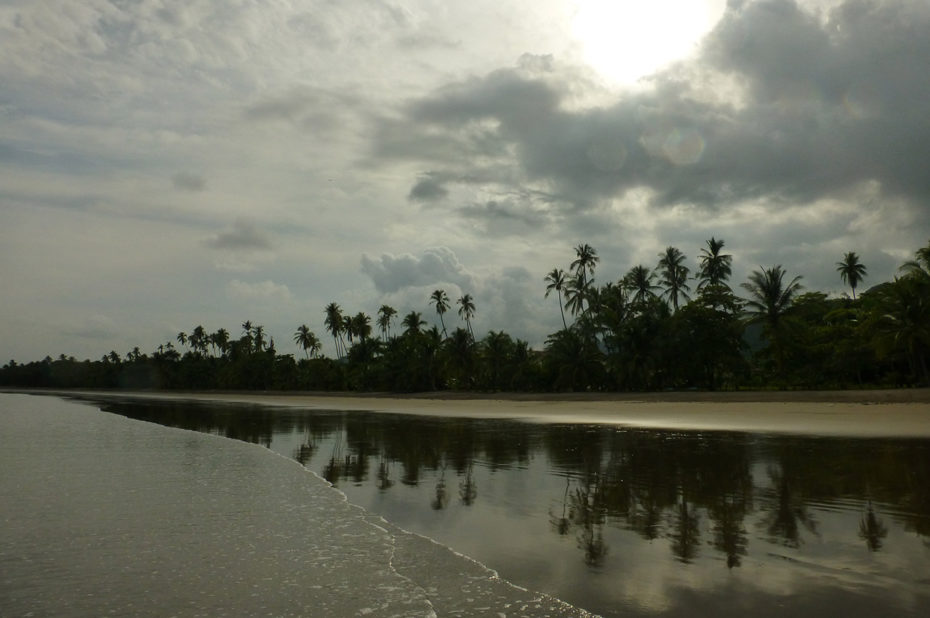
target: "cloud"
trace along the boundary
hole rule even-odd
[[[62,330],[63,334],[80,338],[96,340],[103,339],[110,339],[120,333],[116,322],[110,317],[103,314],[94,314],[81,321],[64,326]]]
[[[226,290],[228,297],[233,300],[248,301],[260,300],[261,301],[290,301],[292,297],[290,290],[286,285],[276,283],[270,280],[253,283],[244,282],[237,279],[228,282]]]
[[[205,245],[211,248],[234,251],[268,250],[272,248],[272,243],[265,233],[258,228],[255,223],[245,219],[237,219],[230,228],[205,241]]]
[[[411,188],[408,198],[412,201],[425,202],[433,202],[438,201],[448,196],[448,190],[444,188],[441,182],[431,174],[427,174]]]
[[[477,222],[486,234],[497,236],[515,235],[538,232],[550,223],[552,216],[547,211],[534,205],[530,199],[512,198],[498,200],[493,199],[481,204],[474,204],[462,207],[457,211],[462,217]]]
[[[439,247],[424,250],[421,256],[417,257],[410,254],[398,255],[384,254],[376,260],[363,254],[361,261],[361,271],[371,279],[380,294],[390,294],[406,288],[446,283],[454,284],[465,290],[474,289],[474,276],[465,269],[452,250],[445,247]]]
[[[194,192],[199,192],[204,190],[206,186],[206,182],[204,177],[200,175],[188,172],[180,172],[173,175],[172,180],[173,184],[176,189]]]
[[[790,0],[732,3],[723,19],[705,40],[699,57],[653,76],[650,88],[626,93],[610,104],[585,107],[572,106],[578,82],[555,80],[520,66],[450,84],[407,105],[401,125],[396,119],[381,123],[377,151],[383,156],[418,160],[446,178],[468,178],[474,161],[490,158],[515,181],[556,198],[539,208],[563,211],[594,208],[605,201],[622,199],[629,190],[649,189],[653,207],[689,203],[720,210],[745,200],[810,202],[845,191],[869,179],[879,182],[884,194],[904,196],[914,203],[927,203],[930,181],[923,164],[930,156],[930,118],[924,113],[930,90],[923,67],[912,58],[930,57],[930,6],[916,0],[886,3],[848,0],[821,18]],[[411,188],[411,196],[437,191],[435,183],[421,179]],[[726,97],[715,89],[723,82],[735,85]],[[490,183],[479,188],[496,195],[505,189]]]

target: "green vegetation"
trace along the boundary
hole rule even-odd
[[[739,298],[730,286],[733,256],[723,253],[724,241],[710,238],[700,252],[692,289],[685,254],[671,246],[662,253],[654,270],[640,263],[618,280],[598,285],[595,276],[600,259],[591,245],[578,245],[568,271],[554,267],[545,277],[541,297],[556,291],[563,328],[547,337],[543,351],[530,350],[527,343],[494,329],[478,341],[472,328],[477,311],[473,296],[466,292],[456,301],[461,325],[447,331],[444,316],[452,306],[445,291],[437,288],[423,304],[434,306],[442,328],[428,327],[420,311],[410,310],[401,321],[402,333],[393,332],[397,309],[382,304],[376,322],[381,336],[372,338],[371,317],[363,312],[348,317],[336,301],[324,307],[324,326],[335,342],[336,359],[321,356],[321,341],[305,324],[298,327],[292,339],[304,358],[278,352],[262,326],[244,321],[240,338],[233,340],[224,328],[210,334],[200,325],[168,342],[147,355],[136,348],[122,357],[114,351],[94,361],[62,357],[21,365],[12,360],[0,370],[0,386],[37,387],[394,391],[464,390],[485,391],[586,391],[688,389],[898,387],[930,384],[927,359],[930,348],[930,244],[902,266],[898,277],[855,295],[868,270],[853,251],[836,264],[840,279],[852,289],[852,297],[830,298],[822,292],[803,290],[800,276],[792,276],[779,265],[757,269],[741,285],[748,295]]]

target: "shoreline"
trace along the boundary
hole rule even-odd
[[[91,399],[145,399],[281,406],[314,410],[360,411],[476,419],[513,419],[539,423],[602,424],[640,428],[744,432],[851,437],[899,437],[930,438],[930,389],[871,390],[867,391],[772,391],[550,394],[508,393],[481,394],[448,392],[405,395],[375,393],[359,394],[351,393],[118,391],[11,389],[1,391]]]

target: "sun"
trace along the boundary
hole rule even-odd
[[[609,82],[619,85],[631,84],[668,64],[691,54],[700,40],[717,22],[725,10],[726,0],[577,0],[577,9],[572,26],[572,33],[582,48],[583,60]]]

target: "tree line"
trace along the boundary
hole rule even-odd
[[[667,247],[654,267],[638,263],[617,280],[598,281],[599,255],[589,244],[578,245],[567,269],[555,267],[545,277],[541,297],[557,299],[562,328],[548,336],[542,350],[532,350],[527,343],[498,329],[477,340],[472,324],[478,311],[473,296],[466,292],[453,303],[444,289],[436,289],[426,301],[439,318],[439,326],[429,327],[421,311],[409,310],[397,326],[398,310],[386,304],[377,309],[375,336],[371,316],[361,311],[353,315],[333,301],[324,308],[324,325],[335,346],[335,359],[322,354],[322,340],[304,323],[292,335],[298,354],[280,353],[263,326],[245,321],[237,338],[222,328],[210,333],[200,325],[146,354],[135,348],[123,356],[113,351],[95,361],[63,356],[25,364],[11,361],[0,369],[0,384],[8,386],[57,387],[362,391],[634,391],[668,389],[827,388],[915,386],[930,384],[927,361],[930,344],[930,243],[901,266],[897,277],[856,294],[868,271],[855,252],[848,252],[835,264],[838,275],[853,294],[835,299],[822,292],[804,290],[801,276],[793,276],[778,264],[753,271],[739,286],[742,297],[731,286],[733,256],[725,252],[725,241],[711,237],[700,250],[694,273],[677,247]],[[461,324],[448,331],[446,316],[455,309]]]

